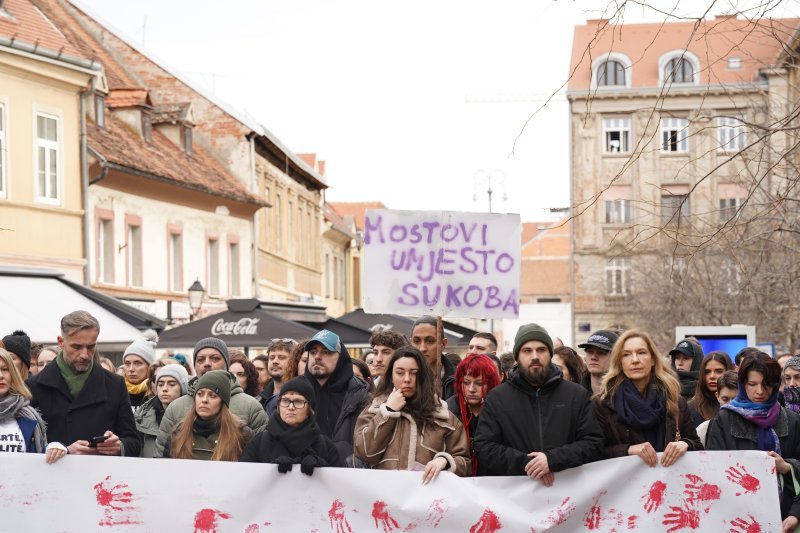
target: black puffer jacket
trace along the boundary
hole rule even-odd
[[[317,432],[318,438],[300,454],[293,454],[287,447],[281,439],[273,434],[275,429],[279,424],[275,423],[275,427],[268,426],[267,430],[255,436],[248,444],[241,457],[239,462],[274,463],[281,457],[290,457],[295,464],[299,464],[306,456],[313,455],[325,462],[318,463],[314,466],[343,467],[344,463],[334,443],[327,437]],[[277,413],[271,417],[270,423],[273,423]]]
[[[601,459],[603,436],[589,401],[589,395],[582,386],[564,380],[560,369],[551,363],[549,379],[537,389],[528,383],[517,370],[513,370],[510,379],[492,390],[487,396],[478,425],[474,443],[479,465],[479,475],[525,475],[524,467],[530,460],[527,454],[534,451],[545,452],[550,470],[556,472]]]
[[[323,386],[314,378],[309,371],[312,360],[310,356],[304,377],[310,381],[315,392],[316,402],[316,408],[315,417],[321,433],[332,440],[344,460],[353,455],[353,441],[356,422],[359,415],[369,402],[370,396],[367,384],[354,376],[352,368],[352,361],[344,344],[342,343],[336,368]]]

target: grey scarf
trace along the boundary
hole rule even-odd
[[[35,450],[38,454],[44,451],[47,445],[46,428],[46,424],[37,410],[30,406],[29,400],[18,394],[9,394],[0,400],[0,421],[5,421],[9,418],[25,418],[33,420],[37,422],[33,435]]]

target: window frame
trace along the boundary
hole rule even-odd
[[[235,297],[241,296],[241,248],[238,236],[228,235],[228,292],[230,296]]]
[[[633,73],[631,60],[624,54],[617,52],[608,52],[597,57],[591,64],[590,83],[590,90],[609,91],[631,88]],[[610,60],[618,63],[622,66],[624,77],[624,83],[617,85],[600,85],[598,72],[600,67],[608,63]]]
[[[632,283],[631,272],[631,257],[614,257],[607,260],[604,270],[605,276],[605,286],[606,296],[617,297],[627,296],[631,294]],[[621,290],[617,290],[618,283]]]
[[[605,117],[602,119],[603,137],[603,153],[606,155],[630,154],[631,150],[631,117]],[[609,149],[609,134],[615,132],[620,132],[620,150],[614,151]]]
[[[691,199],[689,193],[676,193],[670,192],[666,194],[662,193],[661,198],[661,222],[665,224],[672,224],[680,222],[683,219],[687,219],[691,214]]]
[[[680,87],[698,85],[700,81],[700,62],[697,56],[688,50],[681,49],[677,49],[664,54],[659,58],[658,65],[659,87],[669,86],[672,87]],[[667,70],[667,66],[671,61],[677,59],[681,59],[687,61],[692,68],[692,79],[689,81],[675,81],[669,82],[668,78],[666,74]]]
[[[690,123],[687,117],[661,117],[659,126],[660,138],[660,150],[662,154],[688,154],[690,149],[689,144],[689,138],[690,134],[689,129]],[[670,140],[670,144],[679,147],[675,150],[666,149],[666,142],[665,133],[674,131],[676,135],[676,141]]]
[[[184,293],[189,287],[184,287],[184,238],[182,225],[174,224],[168,224],[167,233],[167,246],[168,286],[170,291],[178,293]],[[179,239],[179,263],[176,259],[175,239]]]
[[[126,215],[126,282],[129,287],[144,288],[143,249],[143,230],[141,217],[134,215]],[[134,273],[138,266],[139,279],[137,284]],[[135,229],[138,230],[138,236],[134,237],[131,232]],[[134,256],[138,247],[138,258]]]
[[[95,278],[98,283],[110,284],[114,284],[116,279],[115,274],[115,265],[114,242],[115,244],[114,214],[113,210],[97,207],[95,209],[95,244],[96,274]],[[110,236],[110,244],[106,237]]]
[[[63,174],[61,140],[63,136],[61,129],[61,118],[59,114],[37,110],[34,113],[34,126],[33,130],[34,142],[33,156],[34,160],[34,197],[36,202],[53,205],[61,205],[62,200]],[[45,150],[45,167],[49,170],[52,166],[51,157],[55,157],[55,197],[48,196],[52,191],[49,186],[51,181],[49,172],[45,170],[45,195],[41,194],[39,179],[41,170],[39,153],[40,149]],[[43,139],[39,135],[39,117],[55,121],[56,140]],[[50,155],[52,151],[56,152],[54,156]]]
[[[632,201],[629,199],[614,199],[612,200],[604,200],[604,225],[626,225],[632,223]],[[615,213],[620,214],[619,220],[612,220],[610,216]]]
[[[746,137],[745,124],[742,117],[730,115],[716,117],[717,135],[718,149],[727,153],[734,153],[743,150],[746,144]],[[735,142],[734,146],[730,147],[728,146]]]
[[[212,234],[208,234],[206,240],[206,270],[207,294],[211,297],[216,297],[221,296],[220,269],[221,271],[220,250],[220,239],[218,235]],[[216,271],[212,273],[212,267]]]

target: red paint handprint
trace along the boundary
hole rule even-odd
[[[645,500],[644,510],[648,513],[655,512],[661,506],[667,485],[660,481],[656,481],[651,486],[648,492],[641,498]]]
[[[333,503],[328,513],[331,529],[338,533],[352,533],[352,529],[344,514],[344,503],[337,499]]]
[[[731,467],[726,470],[726,478],[731,481],[739,485],[745,490],[744,493],[736,493],[737,496],[747,493],[755,493],[760,487],[760,483],[758,479],[750,474],[742,465],[737,463],[736,467]]]
[[[761,533],[761,529],[760,524],[756,521],[752,515],[748,515],[750,520],[740,517],[732,520],[730,524],[731,526],[730,533]]]
[[[469,530],[470,533],[494,533],[500,529],[502,529],[502,524],[496,514],[491,509],[486,509],[481,516],[477,523],[471,526]]]
[[[585,516],[584,524],[588,530],[594,530],[599,529],[602,521],[602,511],[599,505],[599,499],[608,492],[606,491],[601,491],[595,498],[593,504]]]
[[[378,528],[380,524],[383,529],[384,533],[392,533],[394,529],[399,527],[398,523],[388,512],[386,503],[382,501],[375,501],[373,505],[372,516],[375,522],[375,527]]]
[[[548,514],[547,521],[549,526],[552,527],[565,523],[569,517],[576,508],[574,504],[570,503],[570,497],[565,498],[557,509],[551,510]]]
[[[217,518],[228,519],[232,516],[231,515],[214,509],[202,509],[195,514],[194,525],[194,533],[217,533],[217,529],[218,525]]]
[[[721,493],[719,486],[711,484],[705,483],[703,479],[696,475],[690,474],[684,475],[689,481],[685,486],[685,493],[687,497],[686,502],[693,505],[696,502],[708,503],[720,499]],[[707,513],[710,511],[710,505],[703,510]]]
[[[127,490],[129,485],[122,483],[113,485],[108,475],[104,480],[94,485],[94,489],[97,503],[103,508],[105,518],[99,522],[100,526],[132,525],[142,523],[134,514],[137,508],[131,504],[134,500],[133,494]]]
[[[430,506],[425,520],[425,524],[437,529],[448,509],[448,506],[445,499],[434,499]]]
[[[683,529],[697,529],[700,524],[700,517],[699,512],[686,502],[684,502],[684,507],[671,506],[672,513],[665,513],[662,524],[666,526],[673,526],[666,530],[670,533]]]

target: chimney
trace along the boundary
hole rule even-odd
[[[718,14],[714,16],[715,21],[716,20],[735,20],[737,19],[737,15],[738,14],[735,13],[731,14]]]

